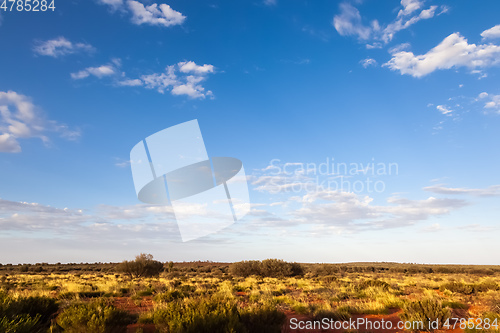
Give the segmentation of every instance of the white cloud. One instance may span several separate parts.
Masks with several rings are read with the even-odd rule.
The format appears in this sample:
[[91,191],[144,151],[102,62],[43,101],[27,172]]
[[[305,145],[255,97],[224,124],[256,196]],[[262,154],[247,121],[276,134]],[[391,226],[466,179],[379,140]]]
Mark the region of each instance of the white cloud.
[[119,82],[118,85],[127,86],[143,86],[148,89],[154,89],[163,94],[169,90],[172,95],[185,95],[195,99],[200,98],[202,99],[208,97],[213,98],[213,93],[209,90],[205,90],[201,83],[206,80],[207,75],[215,72],[214,66],[209,64],[199,65],[192,61],[184,61],[177,64],[167,66],[164,72],[160,73],[155,73],[141,76],[140,79],[127,80]]
[[500,24],[482,32],[481,35],[483,38],[484,39],[493,39],[500,38]]
[[[392,40],[397,32],[408,28],[419,21],[429,19],[435,16],[438,6],[431,6],[426,9],[422,9],[423,5],[423,1],[415,0],[401,0],[402,9],[400,9],[395,19],[390,23],[386,25],[381,25],[377,20],[373,20],[368,24],[363,24],[363,19],[358,9],[346,1],[339,5],[340,13],[334,16],[333,24],[338,33],[343,36],[355,36],[360,40],[366,42],[367,49],[382,47],[382,43],[386,44]],[[441,7],[441,13],[445,12],[445,7]]]
[[429,186],[424,188],[424,190],[435,193],[439,194],[448,195],[469,195],[483,197],[500,196],[500,185],[494,185],[487,188],[481,189],[459,188],[453,188],[447,187],[441,184]]
[[116,69],[111,65],[101,65],[103,66],[95,67],[89,67],[85,69],[75,73],[71,73],[71,78],[75,80],[83,79],[88,77],[92,75],[98,78],[102,78],[108,76],[110,76],[116,74]]
[[157,89],[159,93],[164,93],[165,89],[166,89],[177,84],[177,77],[175,73],[175,66],[171,65],[167,66],[165,72],[161,73],[157,73],[146,75],[141,76],[141,80],[143,81],[146,88],[151,89]]
[[214,71],[214,67],[213,65],[205,64],[201,66],[192,61],[188,61],[186,62],[179,62],[178,65],[180,71],[184,73],[194,73],[202,75],[202,74],[213,73]]
[[407,74],[416,77],[421,77],[429,74],[439,69],[446,69],[462,67],[466,67],[472,70],[481,70],[500,63],[500,46],[491,44],[485,44],[479,45],[473,44],[469,44],[467,40],[458,33],[454,33],[447,37],[438,45],[423,55],[415,55],[414,53],[406,51],[400,51],[392,54],[391,60],[383,65],[388,67],[392,70],[398,71],[402,74]]
[[77,130],[70,130],[67,125],[51,120],[47,120],[39,109],[34,105],[29,97],[17,93],[13,91],[4,92],[0,91],[0,152],[5,152],[16,153],[21,152],[21,147],[18,139],[34,138],[40,138],[45,144],[50,141],[46,134],[48,132],[58,132],[60,136],[70,140],[78,138],[81,133]]
[[155,3],[148,6],[144,6],[141,2],[130,0],[126,2],[132,14],[132,22],[138,25],[145,24],[169,27],[170,26],[179,25],[183,23],[186,18],[183,14],[179,12],[172,9],[169,5],[165,4],[161,4],[159,5]]
[[35,53],[41,55],[54,57],[55,58],[66,55],[81,52],[92,52],[95,50],[93,46],[89,44],[83,43],[74,43],[70,41],[63,37],[59,37],[51,40],[35,42],[35,45],[33,49]]
[[365,59],[360,61],[360,62],[364,68],[366,68],[370,66],[375,66],[377,65],[377,61],[375,59],[371,58],[367,58]]
[[449,107],[442,105],[437,105],[436,108],[439,111],[444,115],[446,115],[451,116],[451,115],[453,111]]
[[205,79],[202,77],[196,77],[191,75],[186,78],[186,83],[173,86],[171,93],[174,95],[186,95],[192,98],[205,98],[205,95],[212,96],[212,91],[207,91],[206,95],[204,92],[205,89],[199,83]]
[[0,152],[18,153],[21,152],[21,147],[19,143],[15,138],[14,136],[8,133],[2,133],[4,134],[0,134]]

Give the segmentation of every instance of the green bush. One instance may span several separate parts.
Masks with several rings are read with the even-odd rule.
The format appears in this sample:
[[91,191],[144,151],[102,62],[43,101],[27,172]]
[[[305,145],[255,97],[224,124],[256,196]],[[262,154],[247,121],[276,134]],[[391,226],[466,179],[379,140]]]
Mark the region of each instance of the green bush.
[[143,254],[138,255],[134,261],[124,261],[117,266],[115,270],[128,274],[131,278],[146,277],[151,277],[158,276],[163,270],[163,263],[153,260],[153,256],[150,254]]
[[239,276],[246,277],[253,275],[260,275],[261,272],[260,267],[260,261],[242,261],[240,262],[236,262],[230,265],[229,270],[230,274],[235,276]]
[[460,293],[465,295],[469,295],[474,293],[475,289],[473,284],[468,284],[463,282],[451,281],[453,282],[448,282],[440,286],[440,291],[448,290],[452,292]]
[[[216,297],[211,297],[207,298],[185,299],[182,300],[178,299],[164,304],[156,309],[151,315],[152,321],[161,332],[178,333],[210,333],[215,332],[226,333],[224,332],[252,333],[256,332],[263,333],[279,333],[286,317],[283,313],[269,305],[254,304],[243,309],[239,308],[235,300]],[[145,317],[145,321],[150,320]]]
[[448,290],[453,292],[460,293],[466,295],[470,295],[479,292],[485,292],[491,290],[498,290],[499,288],[498,284],[492,280],[486,280],[475,284],[471,283],[467,283],[454,281],[446,283],[440,286],[440,291]]
[[245,331],[251,333],[255,332],[264,333],[279,333],[286,319],[286,315],[282,312],[271,306],[258,304],[256,305],[250,306],[240,311],[240,319]]
[[375,280],[367,279],[369,280],[365,280],[358,284],[358,289],[361,290],[366,289],[372,287],[376,288],[380,288],[384,290],[388,290],[390,286],[389,284],[383,281],[379,280]]
[[154,297],[154,301],[159,302],[171,302],[175,300],[184,298],[185,296],[182,292],[175,290],[171,290],[173,291],[168,291],[159,294]]
[[418,301],[408,302],[403,308],[403,312],[400,316],[403,321],[420,322],[423,324],[423,329],[427,331],[432,331],[431,323],[437,320],[439,324],[437,328],[441,328],[444,323],[450,318],[451,313],[449,309],[443,306],[442,302],[434,298],[427,298]]
[[6,317],[0,317],[0,332],[5,333],[26,333],[39,332],[41,331],[40,324],[40,316],[38,315],[33,318],[29,315],[26,314],[22,315],[18,315],[10,319]]
[[47,297],[26,297],[12,298],[5,294],[0,292],[0,332],[38,332],[43,330],[48,327],[52,317],[58,310],[58,304],[54,299]]
[[65,332],[72,333],[79,333],[88,332],[99,333],[122,332],[127,325],[134,322],[135,318],[125,311],[116,308],[104,300],[98,300],[89,303],[75,304],[68,307],[57,317],[57,323]]
[[241,324],[239,319],[239,315],[236,303],[229,300],[221,300],[213,298],[211,299],[186,299],[182,301],[167,302],[164,306],[157,308],[153,314],[153,321],[157,328],[164,332],[175,333],[196,333],[227,332],[241,332]]
[[267,259],[262,261],[244,261],[233,263],[229,269],[231,275],[238,276],[247,277],[252,275],[256,275],[264,277],[273,277],[277,278],[295,276],[304,275],[304,270],[301,264],[295,263],[291,263],[276,259]]

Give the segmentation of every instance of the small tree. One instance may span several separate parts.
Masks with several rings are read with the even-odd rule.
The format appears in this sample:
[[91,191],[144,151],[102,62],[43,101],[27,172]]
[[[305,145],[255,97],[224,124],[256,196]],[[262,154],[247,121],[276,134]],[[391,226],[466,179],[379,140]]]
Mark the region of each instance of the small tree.
[[168,266],[168,271],[169,273],[173,271],[174,264],[173,261],[169,261]]
[[153,255],[141,253],[140,255],[137,255],[135,261],[124,261],[117,266],[117,271],[122,272],[128,274],[131,278],[146,277],[151,277],[159,275],[163,269],[163,263],[159,261],[153,260]]

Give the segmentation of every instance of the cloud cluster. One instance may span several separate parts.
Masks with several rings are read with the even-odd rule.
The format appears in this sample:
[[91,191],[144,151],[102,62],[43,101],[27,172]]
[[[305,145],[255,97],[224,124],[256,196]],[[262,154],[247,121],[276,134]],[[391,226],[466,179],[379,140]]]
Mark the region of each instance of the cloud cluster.
[[423,77],[437,70],[465,67],[469,69],[474,73],[479,73],[484,69],[496,65],[500,63],[500,46],[493,44],[469,44],[466,38],[457,33],[453,33],[447,37],[438,45],[426,53],[421,55],[416,55],[412,52],[408,51],[396,51],[392,54],[392,58],[384,65],[395,71],[415,77]]
[[78,138],[81,133],[77,130],[70,130],[67,125],[59,123],[55,121],[46,119],[42,112],[33,104],[30,98],[24,95],[11,91],[4,92],[0,91],[0,152],[18,153],[22,151],[19,139],[34,138],[40,138],[46,145],[50,141],[47,136],[47,132],[58,132],[60,136],[70,140]]
[[128,11],[131,15],[131,22],[137,25],[141,25],[145,24],[147,25],[168,27],[183,24],[186,18],[183,14],[173,9],[167,4],[160,4],[154,3],[150,5],[145,5],[139,1],[131,0],[123,1],[125,0],[98,0],[99,3],[110,6],[111,10],[119,10],[127,12]]
[[84,43],[74,43],[63,37],[59,37],[54,39],[45,41],[36,41],[33,50],[36,54],[41,55],[53,57],[55,58],[63,56],[80,52],[87,52],[87,53],[95,51],[94,47],[92,45]]
[[404,198],[394,197],[387,198],[387,205],[375,205],[372,198],[368,196],[360,196],[355,193],[325,190],[306,194],[298,200],[302,206],[293,213],[296,223],[305,224],[318,224],[329,227],[334,227],[339,231],[354,232],[377,229],[386,229],[411,226],[420,221],[426,220],[430,218],[447,214],[456,209],[463,207],[467,204],[464,200],[431,197],[421,200],[412,200]]
[[66,208],[62,209],[42,205],[37,203],[19,202],[11,201],[0,198],[0,226],[3,231],[12,230],[47,230],[56,228],[69,227],[71,228],[77,225],[88,221],[88,216],[85,215],[82,210],[74,210]]
[[196,99],[213,98],[213,93],[203,87],[202,82],[206,80],[208,75],[215,73],[215,67],[209,64],[199,65],[192,61],[185,61],[172,65],[167,66],[164,72],[143,75],[138,78],[131,79],[126,77],[126,73],[120,71],[121,63],[121,59],[113,59],[110,63],[95,67],[88,67],[75,73],[71,73],[71,78],[75,80],[81,80],[93,76],[99,79],[107,78],[113,78],[115,86],[122,87],[143,87],[147,89],[153,89],[163,94],[167,91],[176,96],[185,95],[191,98]]
[[[431,6],[427,9],[423,9],[423,1],[417,0],[401,0],[401,7],[396,18],[389,24],[382,26],[377,20],[373,20],[368,24],[363,23],[363,19],[358,9],[348,2],[344,2],[339,5],[340,13],[334,16],[333,24],[338,33],[343,36],[354,36],[366,44],[367,48],[377,48],[391,41],[397,32],[406,29],[420,21],[434,17],[438,9],[438,6]],[[440,13],[446,12],[446,7],[440,7]]]
[[481,92],[476,100],[484,103],[483,107],[485,111],[491,111],[495,112],[500,113],[500,95],[489,94],[485,92]]
[[193,99],[200,98],[213,97],[213,93],[209,90],[205,90],[201,83],[206,80],[208,74],[216,73],[213,65],[206,64],[202,65],[198,65],[192,61],[184,61],[176,64],[167,66],[164,72],[144,75],[137,79],[125,79],[118,82],[119,86],[143,86],[148,89],[154,89],[163,94],[168,89],[172,95],[186,95]]

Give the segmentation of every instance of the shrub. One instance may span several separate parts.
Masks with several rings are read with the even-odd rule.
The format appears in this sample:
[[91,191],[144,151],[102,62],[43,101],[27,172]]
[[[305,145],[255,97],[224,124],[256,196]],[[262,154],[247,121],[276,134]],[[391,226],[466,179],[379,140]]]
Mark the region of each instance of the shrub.
[[[239,308],[235,300],[216,297],[208,298],[176,300],[165,304],[155,310],[151,315],[152,321],[160,331],[172,333],[193,333],[232,332],[251,333],[255,332],[266,333],[279,333],[286,317],[283,313],[268,305],[255,304],[242,309]],[[145,321],[150,320],[145,317]]]
[[274,333],[274,332],[279,333],[286,319],[286,315],[280,311],[273,307],[268,305],[262,305],[258,304],[256,305],[248,307],[241,311],[240,318],[241,322],[244,328],[247,332]]
[[31,317],[30,315],[25,314],[23,315],[18,315],[11,319],[4,317],[0,317],[0,332],[9,333],[27,333],[38,332],[42,331],[38,328],[40,316]]
[[222,301],[214,298],[212,299],[202,299],[200,300],[188,299],[181,301],[170,302],[159,308],[157,308],[153,314],[153,321],[157,328],[165,332],[174,333],[185,333],[238,332],[242,331],[237,306],[235,302],[228,300]]
[[401,315],[401,319],[404,321],[421,322],[423,325],[423,329],[427,331],[432,331],[431,323],[435,321],[439,324],[437,328],[441,328],[448,318],[449,319],[451,314],[449,309],[443,306],[443,304],[438,300],[434,298],[425,298],[425,299],[408,303],[403,307],[403,312]]
[[470,295],[474,293],[481,292],[485,292],[491,290],[498,290],[499,288],[498,284],[492,280],[486,280],[479,283],[474,284],[470,284],[462,282],[452,281],[441,285],[440,290],[442,291],[446,289],[453,292],[460,293],[466,295]]
[[117,271],[122,272],[128,274],[131,278],[140,277],[149,277],[158,276],[163,270],[163,263],[153,260],[153,256],[150,254],[143,254],[138,255],[134,261],[124,261],[117,266]]
[[230,272],[232,275],[246,277],[253,275],[258,275],[264,277],[272,277],[276,278],[303,275],[304,271],[302,265],[295,263],[291,263],[276,259],[266,259],[261,262],[259,261],[245,261],[234,263],[230,266]]
[[232,275],[246,277],[253,275],[260,275],[261,271],[260,270],[260,262],[258,261],[240,261],[242,262],[237,262],[230,265],[229,270],[230,274]]
[[154,297],[154,301],[159,302],[171,302],[175,300],[184,298],[185,297],[183,293],[176,290],[172,290],[174,291],[168,291],[159,294]]
[[125,327],[134,321],[134,317],[125,311],[116,308],[103,300],[99,300],[88,303],[78,304],[72,305],[65,309],[57,318],[57,323],[65,332],[72,333],[94,332],[97,333],[123,332]]
[[379,280],[373,280],[367,279],[369,280],[365,280],[358,285],[358,289],[363,290],[361,289],[366,289],[372,287],[377,288],[377,287],[382,289],[383,290],[388,290],[390,286],[389,285],[389,284],[383,281]]
[[453,282],[448,282],[440,286],[440,291],[448,290],[453,292],[460,293],[465,295],[469,295],[474,293],[474,285],[472,284],[468,284],[463,282],[451,281]]
[[22,297],[15,299],[3,293],[0,293],[0,332],[36,332],[41,331],[49,326],[50,319],[58,311],[58,305],[54,299],[47,297]]

